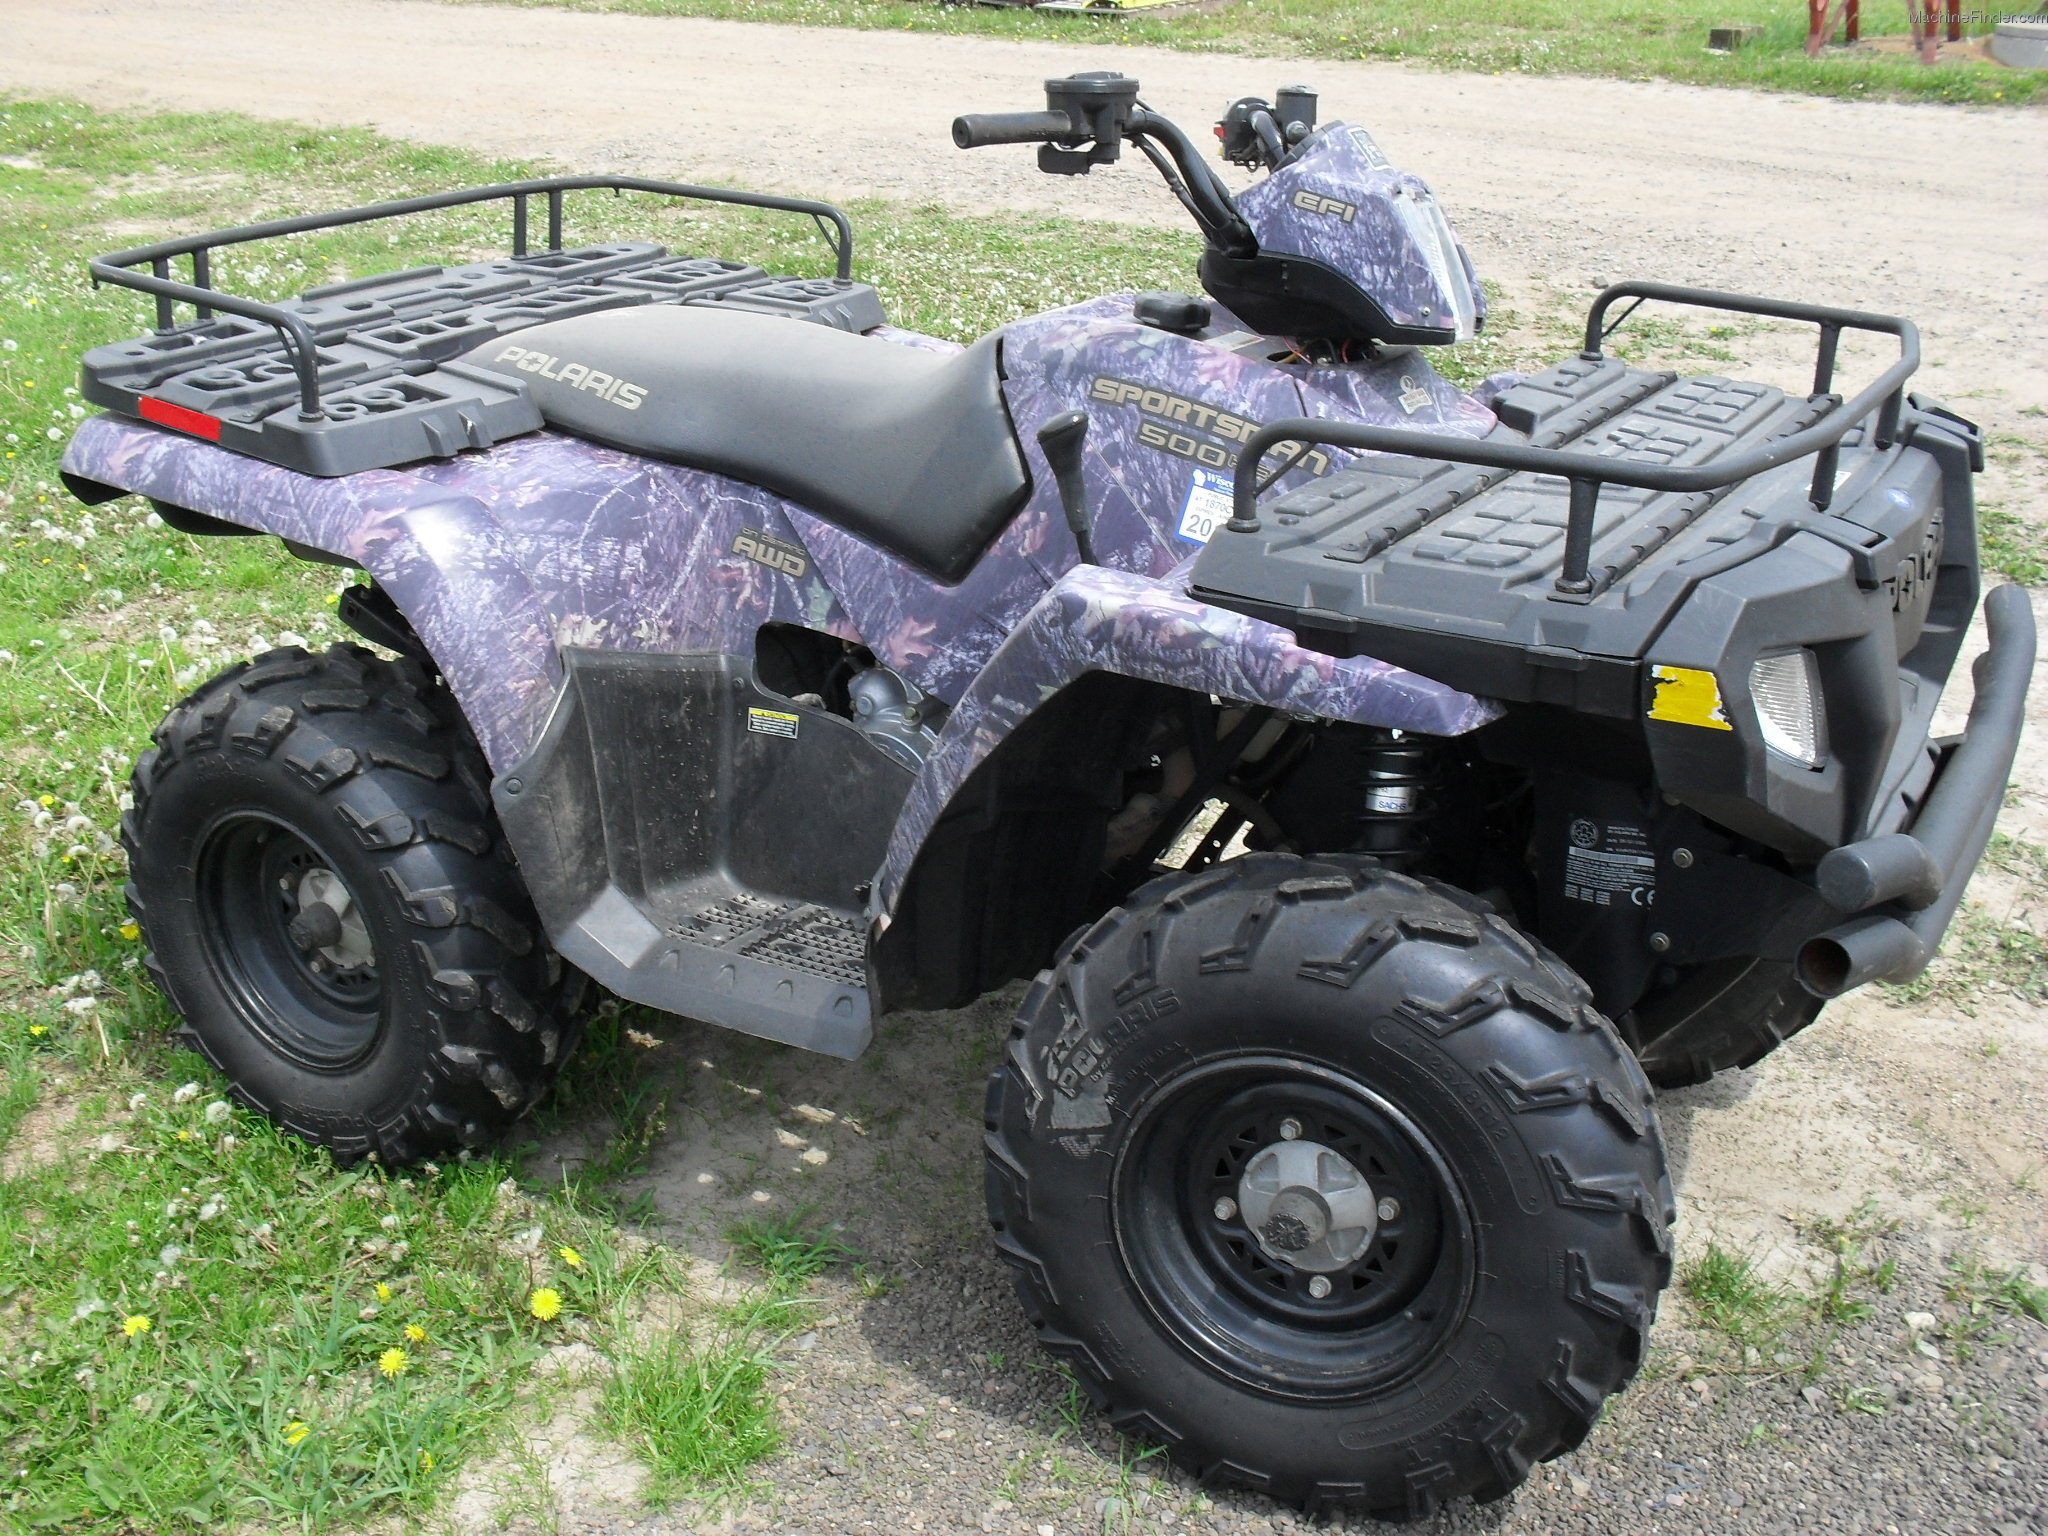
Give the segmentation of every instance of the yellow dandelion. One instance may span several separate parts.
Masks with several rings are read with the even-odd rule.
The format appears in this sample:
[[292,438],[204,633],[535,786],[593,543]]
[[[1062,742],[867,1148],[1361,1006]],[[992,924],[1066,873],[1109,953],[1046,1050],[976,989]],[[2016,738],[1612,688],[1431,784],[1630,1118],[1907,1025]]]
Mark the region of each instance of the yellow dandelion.
[[423,1344],[428,1339],[425,1329],[417,1324],[409,1324],[403,1329],[406,1339],[415,1344]]
[[310,1426],[303,1422],[295,1420],[287,1424],[282,1431],[282,1437],[288,1446],[296,1447],[310,1435]]
[[423,1471],[430,1471],[434,1468],[435,1460],[430,1451],[421,1451],[421,1466]]
[[29,1031],[32,1036],[39,1037],[47,1033],[49,1026],[37,1023],[29,1025]]
[[141,930],[135,922],[129,922],[121,925],[117,931],[122,939],[133,942],[139,938]]
[[584,1264],[584,1259],[574,1247],[563,1246],[558,1248],[558,1253],[563,1262],[573,1269],[580,1269]]
[[38,804],[47,810],[55,805],[55,796],[48,794],[44,794],[38,797]]
[[543,1287],[533,1291],[529,1301],[529,1310],[534,1317],[542,1321],[551,1321],[560,1315],[563,1303],[560,1293],[552,1287]]
[[151,1330],[153,1324],[149,1315],[137,1313],[126,1316],[121,1325],[124,1335],[132,1339]]
[[403,1348],[391,1347],[381,1353],[377,1361],[377,1370],[387,1378],[395,1378],[405,1373],[409,1367],[409,1358]]
[[379,1303],[389,1303],[394,1295],[388,1283],[379,1280],[374,1287],[376,1297]]

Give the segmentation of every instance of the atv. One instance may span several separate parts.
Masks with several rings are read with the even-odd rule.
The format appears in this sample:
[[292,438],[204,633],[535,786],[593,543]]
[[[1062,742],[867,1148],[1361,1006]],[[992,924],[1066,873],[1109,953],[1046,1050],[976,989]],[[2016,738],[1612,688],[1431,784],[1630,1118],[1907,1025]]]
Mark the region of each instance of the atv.
[[[133,771],[127,896],[163,995],[242,1101],[339,1157],[396,1164],[488,1144],[543,1097],[575,1043],[591,981],[621,998],[847,1059],[883,1013],[950,1008],[1030,978],[987,1100],[987,1207],[1033,1324],[1115,1423],[1194,1470],[1307,1505],[1413,1519],[1461,1495],[1494,1500],[1579,1441],[1636,1369],[1672,1259],[1673,1199],[1652,1091],[1755,1062],[1848,990],[1925,967],[1987,842],[2018,738],[2035,637],[2023,594],[1994,590],[1967,732],[1932,740],[1929,725],[1978,603],[1977,428],[1915,393],[1916,329],[1890,316],[1635,281],[1599,293],[1575,356],[1463,392],[1428,361],[1485,324],[1484,292],[1432,192],[1300,87],[1228,107],[1220,152],[1257,178],[1238,194],[1121,75],[1049,80],[1046,110],[960,117],[956,145],[1034,144],[1048,174],[1088,174],[1137,148],[1206,236],[1200,296],[1120,293],[1018,321],[965,347],[894,327],[854,270],[851,225],[829,204],[634,178],[540,178],[220,231],[105,256],[93,277],[155,296],[154,332],[88,353],[65,483],[88,504],[134,492],[184,534],[279,537],[298,556],[363,570],[339,613],[370,644],[272,651],[217,675],[169,712]],[[275,238],[478,202],[510,204],[509,255],[359,278],[271,305],[214,284],[214,253]],[[740,204],[814,220],[838,275],[803,278],[642,242],[565,244],[565,200],[583,188]],[[1814,325],[1811,391],[1646,370],[1603,349],[1645,300]],[[1898,357],[1849,399],[1833,386],[1844,331],[1890,337]]]

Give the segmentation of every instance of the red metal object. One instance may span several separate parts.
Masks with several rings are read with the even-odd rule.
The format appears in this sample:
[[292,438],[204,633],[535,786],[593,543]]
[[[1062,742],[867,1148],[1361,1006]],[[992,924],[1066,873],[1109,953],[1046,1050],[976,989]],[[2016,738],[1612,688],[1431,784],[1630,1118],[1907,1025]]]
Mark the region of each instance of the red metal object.
[[[1815,57],[1832,38],[1838,23],[1843,27],[1845,43],[1856,43],[1860,37],[1860,0],[1808,0],[1809,27],[1805,51],[1809,57]],[[1949,0],[1952,5],[1959,4],[1959,0]]]

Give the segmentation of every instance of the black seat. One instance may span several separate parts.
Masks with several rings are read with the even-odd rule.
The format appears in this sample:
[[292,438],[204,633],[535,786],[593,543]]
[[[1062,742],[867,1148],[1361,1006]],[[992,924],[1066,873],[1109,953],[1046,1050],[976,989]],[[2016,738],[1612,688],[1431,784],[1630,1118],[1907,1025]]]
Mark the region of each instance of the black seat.
[[987,544],[1024,503],[1030,480],[1000,388],[995,335],[957,354],[936,354],[791,319],[735,311],[662,305],[600,312],[521,329],[470,353],[466,361],[523,378],[550,426],[632,452],[721,473],[773,490],[950,583],[966,574]]

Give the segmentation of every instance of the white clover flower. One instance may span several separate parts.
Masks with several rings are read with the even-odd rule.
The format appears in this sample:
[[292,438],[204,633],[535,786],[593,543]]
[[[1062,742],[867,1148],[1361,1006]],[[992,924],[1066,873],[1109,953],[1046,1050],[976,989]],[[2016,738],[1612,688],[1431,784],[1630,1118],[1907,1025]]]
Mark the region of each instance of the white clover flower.
[[171,1244],[163,1247],[158,1256],[159,1263],[167,1269],[176,1265],[184,1255],[184,1251],[179,1245]]
[[217,1198],[207,1200],[197,1211],[197,1219],[201,1222],[210,1222],[216,1219],[221,1215],[225,1208],[223,1201]]
[[387,1214],[380,1218],[380,1227],[387,1231],[396,1231],[401,1224],[400,1218],[395,1214]]

